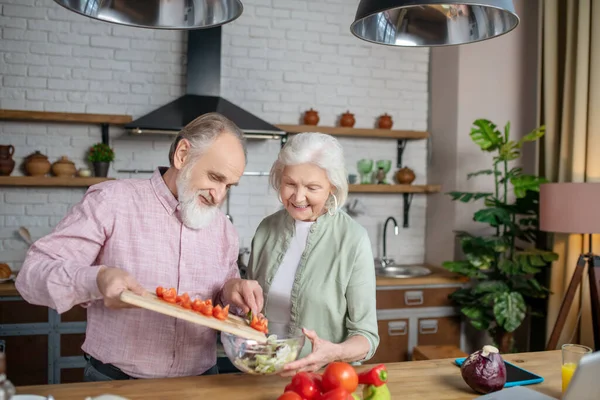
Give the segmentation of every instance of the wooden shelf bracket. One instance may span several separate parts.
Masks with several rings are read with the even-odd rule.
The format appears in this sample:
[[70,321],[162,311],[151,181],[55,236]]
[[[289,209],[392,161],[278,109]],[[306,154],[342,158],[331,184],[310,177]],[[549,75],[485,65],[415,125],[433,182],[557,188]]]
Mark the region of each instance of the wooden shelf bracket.
[[403,209],[403,228],[408,228],[409,226],[409,213],[414,193],[403,193],[404,202]]
[[398,139],[397,142],[397,168],[402,168],[402,157],[407,143],[407,139]]

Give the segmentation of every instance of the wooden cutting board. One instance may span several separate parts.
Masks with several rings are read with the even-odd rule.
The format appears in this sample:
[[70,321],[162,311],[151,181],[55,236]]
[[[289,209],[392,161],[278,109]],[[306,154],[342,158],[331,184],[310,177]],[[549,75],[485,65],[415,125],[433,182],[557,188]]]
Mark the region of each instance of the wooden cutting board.
[[260,343],[265,343],[267,338],[266,335],[252,328],[248,325],[247,321],[240,317],[229,314],[228,318],[223,321],[213,317],[209,317],[192,310],[186,309],[176,304],[169,303],[160,299],[154,294],[149,292],[143,296],[139,295],[125,289],[120,296],[121,301],[142,308],[162,314],[173,317],[221,331],[227,332],[243,338],[255,340]]

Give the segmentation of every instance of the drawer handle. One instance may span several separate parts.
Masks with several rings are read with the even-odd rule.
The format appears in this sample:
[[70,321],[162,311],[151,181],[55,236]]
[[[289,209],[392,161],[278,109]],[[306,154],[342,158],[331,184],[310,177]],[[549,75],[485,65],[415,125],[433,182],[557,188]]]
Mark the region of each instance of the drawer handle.
[[422,334],[436,334],[438,331],[438,320],[432,319],[430,320],[423,320],[419,321],[419,333]]
[[388,335],[391,336],[399,336],[406,335],[408,331],[407,330],[407,323],[404,321],[395,321],[393,322],[389,322],[388,325]]
[[419,305],[423,304],[423,292],[421,291],[409,291],[405,292],[405,304],[408,306]]

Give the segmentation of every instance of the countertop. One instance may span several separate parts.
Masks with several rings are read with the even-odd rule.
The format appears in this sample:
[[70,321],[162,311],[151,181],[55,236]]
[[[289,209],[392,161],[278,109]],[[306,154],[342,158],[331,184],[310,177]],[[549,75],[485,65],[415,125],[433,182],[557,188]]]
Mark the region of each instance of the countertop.
[[[118,395],[132,400],[139,399],[149,400],[226,399],[275,400],[283,391],[290,379],[277,376],[261,377],[243,374],[226,374],[220,375],[182,378],[84,383],[17,387],[17,394],[35,394],[45,396],[52,395],[57,400],[82,400],[87,396],[98,396],[102,394]],[[393,398],[400,398],[404,400],[460,400],[473,399],[479,396],[468,387],[461,377],[460,369],[453,363],[453,359],[386,363],[389,373],[388,384]],[[559,399],[561,395],[561,351],[546,352],[526,353],[506,355],[505,359],[542,376],[545,382],[527,387]],[[356,369],[360,371],[368,367],[364,366]]]
[[452,273],[440,267],[425,264],[421,264],[432,271],[432,274],[420,277],[412,278],[400,278],[376,277],[376,285],[379,287],[402,286],[415,286],[438,285],[460,285],[468,282],[468,278]]
[[[465,278],[439,267],[425,265],[432,270],[432,274],[426,276],[413,278],[398,278],[376,277],[376,285],[379,287],[414,286],[441,285],[459,285],[469,281]],[[0,283],[0,297],[13,296],[19,296],[19,294],[15,287],[14,282],[8,282],[4,283]]]

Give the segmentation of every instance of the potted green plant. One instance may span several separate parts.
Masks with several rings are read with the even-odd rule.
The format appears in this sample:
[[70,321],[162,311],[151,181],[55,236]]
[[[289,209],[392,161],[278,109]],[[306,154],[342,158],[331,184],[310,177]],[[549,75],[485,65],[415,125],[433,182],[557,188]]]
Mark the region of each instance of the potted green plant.
[[109,168],[110,162],[114,161],[114,152],[107,144],[101,143],[96,143],[89,149],[88,156],[88,161],[92,163],[94,171],[94,175],[97,177],[107,177]]
[[470,135],[472,140],[482,151],[494,154],[491,168],[469,173],[467,179],[477,176],[489,176],[494,182],[494,192],[450,192],[453,201],[463,202],[482,201],[484,207],[474,213],[473,220],[491,226],[489,235],[475,235],[465,232],[456,233],[466,260],[443,262],[443,268],[470,278],[470,285],[455,292],[449,296],[460,308],[461,314],[465,316],[474,328],[488,332],[494,343],[503,353],[515,351],[513,332],[521,325],[527,314],[533,312],[528,301],[532,298],[545,298],[550,291],[535,278],[540,270],[559,257],[556,253],[537,248],[539,229],[539,184],[546,182],[546,178],[524,174],[521,168],[511,166],[512,162],[520,158],[522,146],[527,142],[535,142],[545,134],[545,126],[535,129],[517,141],[510,140],[510,123],[506,124],[503,133],[489,120],[479,119],[474,122]]

